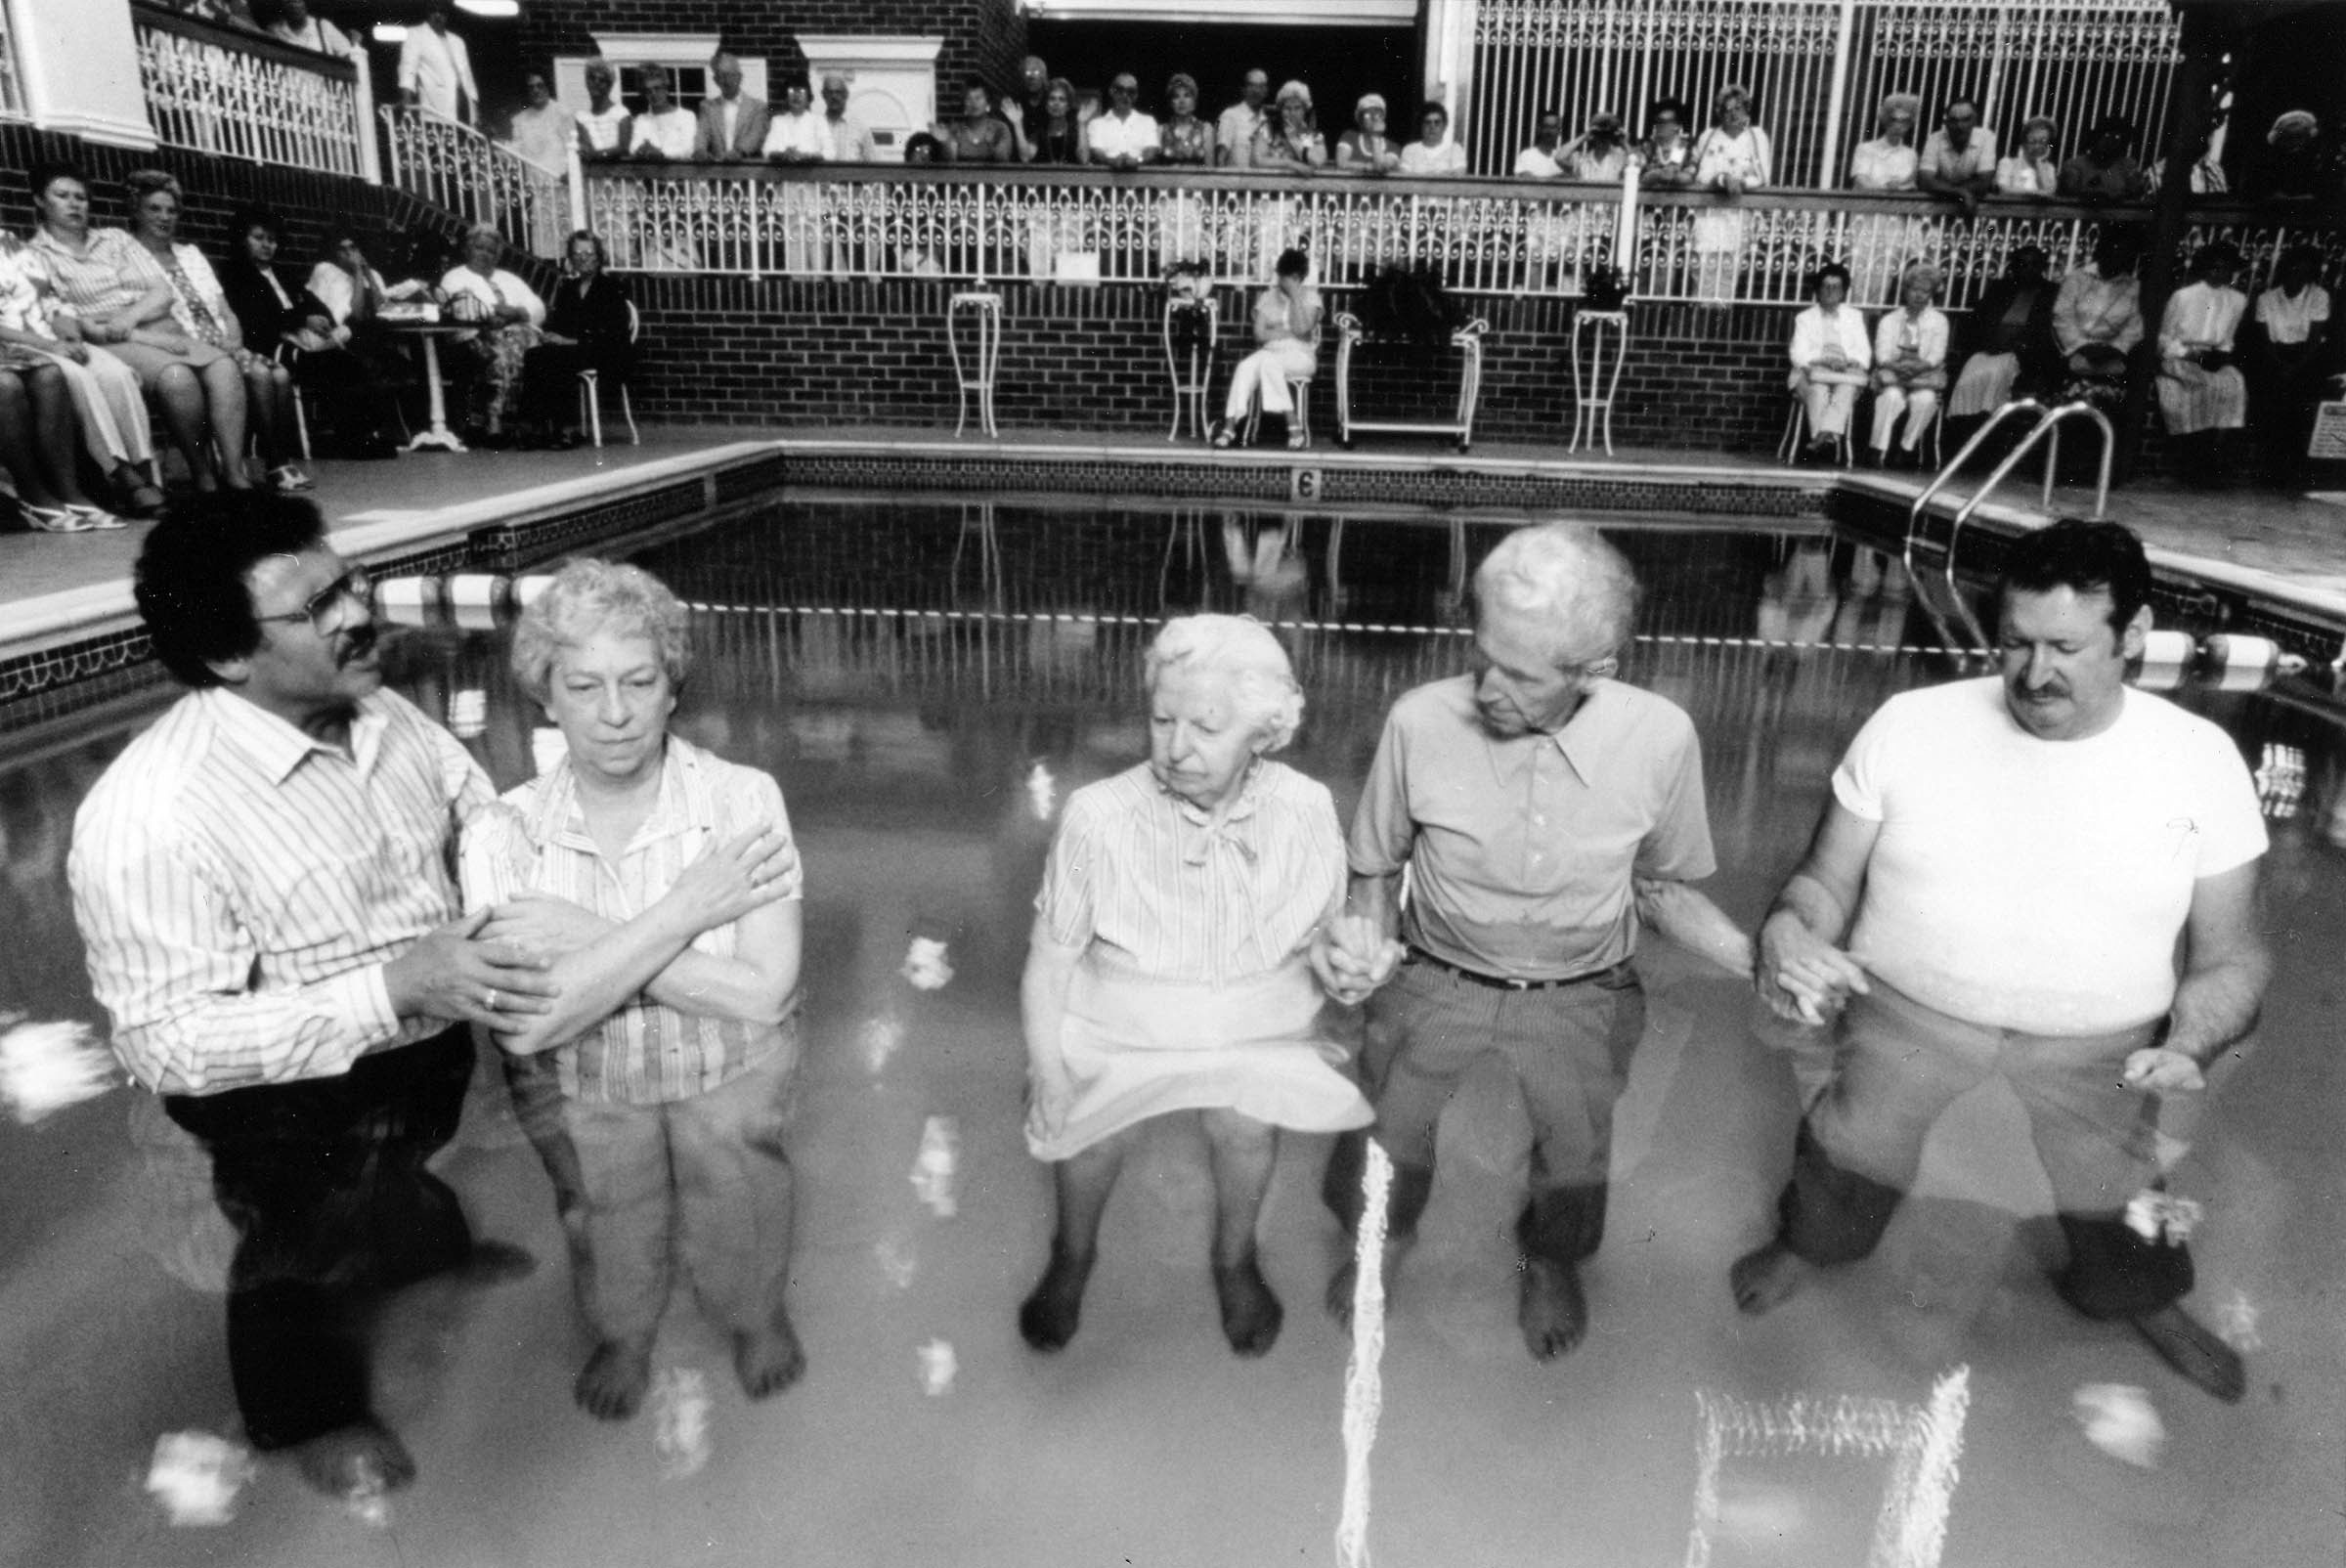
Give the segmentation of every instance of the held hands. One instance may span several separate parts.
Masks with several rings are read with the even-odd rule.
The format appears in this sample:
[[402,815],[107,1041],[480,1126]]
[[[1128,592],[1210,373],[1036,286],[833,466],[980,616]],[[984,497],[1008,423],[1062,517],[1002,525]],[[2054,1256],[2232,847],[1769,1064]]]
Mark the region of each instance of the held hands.
[[384,966],[383,977],[394,1013],[404,1018],[426,1017],[471,1022],[509,1031],[523,1018],[548,1012],[557,989],[546,973],[548,963],[506,942],[481,936],[492,912],[483,909],[429,931],[402,955]]
[[1816,936],[1795,913],[1781,909],[1764,921],[1760,934],[1754,980],[1757,992],[1779,1018],[1813,1024],[1822,1024],[1839,1013],[1850,994],[1870,993],[1870,984],[1861,966],[1840,949]]
[[798,884],[798,855],[792,842],[768,826],[761,825],[709,845],[669,889],[662,900],[701,932],[723,926],[793,892]]
[[1378,924],[1368,917],[1356,914],[1337,917],[1315,936],[1307,957],[1324,989],[1340,1004],[1356,1006],[1391,978],[1406,953],[1401,943],[1384,936]]
[[2167,1047],[2150,1047],[2131,1052],[2123,1065],[2121,1082],[2124,1087],[2159,1093],[2203,1091],[2207,1085],[2200,1063],[2185,1052]]

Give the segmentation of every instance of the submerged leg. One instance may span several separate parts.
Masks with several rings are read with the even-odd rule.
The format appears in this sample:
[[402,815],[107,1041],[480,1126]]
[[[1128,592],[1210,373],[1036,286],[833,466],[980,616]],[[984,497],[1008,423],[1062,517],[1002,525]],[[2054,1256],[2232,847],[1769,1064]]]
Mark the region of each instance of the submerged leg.
[[1063,1348],[1073,1336],[1079,1325],[1081,1298],[1095,1261],[1099,1226],[1128,1147],[1130,1132],[1113,1135],[1054,1166],[1058,1217],[1047,1270],[1019,1311],[1021,1334],[1034,1349],[1050,1352]]

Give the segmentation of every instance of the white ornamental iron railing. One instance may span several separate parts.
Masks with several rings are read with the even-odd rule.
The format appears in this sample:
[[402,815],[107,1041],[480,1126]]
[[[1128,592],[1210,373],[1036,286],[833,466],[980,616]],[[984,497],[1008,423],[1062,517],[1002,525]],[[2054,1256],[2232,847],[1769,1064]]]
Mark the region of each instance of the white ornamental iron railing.
[[[984,170],[722,168],[597,165],[585,179],[586,224],[604,239],[615,268],[652,273],[1155,284],[1175,262],[1196,263],[1216,283],[1266,281],[1281,250],[1304,248],[1325,287],[1355,288],[1387,264],[1433,268],[1457,294],[1577,298],[1587,270],[1612,258],[1621,215],[1620,188],[1541,181],[1419,181],[1024,170],[1006,178]],[[2042,246],[2056,278],[2090,257],[2104,224],[2148,225],[2148,209],[2092,208],[1990,197],[1973,219],[1932,196],[1759,192],[1734,199],[1704,194],[1642,192],[1634,208],[1629,283],[1637,300],[1799,305],[1809,274],[1828,259],[1851,267],[1856,304],[1889,305],[1906,264],[1926,260],[1943,271],[1946,308],[1967,309],[2023,243]],[[2264,287],[2280,249],[2304,240],[2325,247],[2332,268],[2346,261],[2346,230],[2236,203],[2195,203],[2184,249],[2221,238],[2241,247],[2248,269],[2242,286]]]
[[0,115],[22,116],[27,112],[18,61],[18,46],[12,22],[5,4],[0,4]]
[[1747,88],[1774,152],[1773,184],[1806,190],[1843,187],[1853,147],[1875,136],[1879,101],[1891,92],[1912,92],[1923,100],[1925,137],[1951,95],[1972,96],[2006,149],[2017,142],[2020,123],[2040,113],[2056,121],[2058,155],[2074,152],[2104,113],[2122,113],[2138,128],[2137,153],[2163,146],[2166,98],[2178,55],[2179,24],[2165,0],[1478,0],[1473,66],[1459,124],[1475,171],[1504,173],[1531,136],[1540,109],[1556,109],[1574,136],[1595,111],[1610,110],[1642,135],[1651,103],[1669,97],[1688,106],[1690,136],[1711,124],[1715,95],[1730,83]]
[[379,110],[390,152],[392,185],[470,222],[494,225],[510,243],[541,257],[560,257],[571,215],[567,176],[533,162],[461,122],[422,107],[386,105]]
[[144,3],[132,7],[136,48],[150,122],[159,142],[169,147],[261,163],[374,181],[377,169],[369,127],[370,95],[366,65],[289,45],[269,36],[222,26]]

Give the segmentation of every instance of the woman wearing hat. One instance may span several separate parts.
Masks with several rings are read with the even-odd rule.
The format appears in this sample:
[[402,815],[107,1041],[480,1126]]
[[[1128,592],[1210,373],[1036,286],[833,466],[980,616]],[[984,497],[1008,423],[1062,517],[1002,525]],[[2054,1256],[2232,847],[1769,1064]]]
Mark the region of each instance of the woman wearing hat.
[[1290,81],[1279,88],[1273,113],[1258,131],[1250,151],[1250,167],[1273,169],[1318,169],[1328,162],[1327,149],[1319,132],[1310,90],[1301,81]]
[[1388,107],[1382,95],[1371,93],[1363,96],[1356,105],[1353,128],[1339,136],[1333,160],[1337,169],[1352,173],[1384,174],[1400,168],[1401,152],[1387,133]]

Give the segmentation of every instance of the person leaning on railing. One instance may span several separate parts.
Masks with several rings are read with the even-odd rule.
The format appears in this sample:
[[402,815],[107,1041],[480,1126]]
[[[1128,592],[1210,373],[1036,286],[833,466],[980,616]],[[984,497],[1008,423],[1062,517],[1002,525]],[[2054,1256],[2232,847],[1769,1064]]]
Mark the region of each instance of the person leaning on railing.
[[1695,144],[1686,131],[1689,114],[1685,105],[1673,98],[1660,98],[1648,106],[1648,135],[1637,145],[1634,155],[1640,170],[1640,186],[1658,188],[1684,188],[1693,182],[1697,161]]
[[2037,115],[2022,122],[2020,147],[2011,155],[1998,161],[1994,183],[1997,194],[2049,200],[2059,195],[2059,168],[2053,152],[2057,127],[2049,117]]
[[638,159],[680,160],[693,158],[700,125],[692,111],[674,103],[673,77],[665,66],[649,63],[640,68],[639,75],[645,100],[645,110],[629,122],[630,155]]
[[[1921,100],[1910,92],[1885,95],[1877,110],[1877,136],[1853,149],[1849,171],[1849,188],[1868,194],[1915,192],[1919,155],[1912,140],[1921,110]],[[1852,297],[1863,304],[1880,304],[1900,264],[1921,247],[1922,223],[1916,218],[1889,212],[1859,212],[1848,219],[1848,243]]]
[[1534,141],[1517,154],[1511,173],[1518,177],[1544,179],[1560,178],[1564,172],[1558,156],[1562,136],[1562,118],[1560,112],[1552,109],[1542,109],[1537,113]]
[[[728,161],[754,159],[763,154],[768,139],[770,109],[764,102],[742,93],[743,71],[736,56],[720,52],[711,60],[711,76],[719,91],[702,102],[697,119],[695,155],[704,161]],[[803,77],[795,79],[803,92],[805,85]]]
[[589,96],[589,107],[576,115],[579,153],[583,162],[624,160],[632,145],[630,113],[616,95],[616,70],[606,60],[594,59],[587,62],[583,72]]
[[524,77],[525,106],[510,116],[508,144],[514,152],[540,169],[557,177],[566,171],[568,153],[578,135],[574,113],[554,99],[547,74],[533,68]]
[[2150,187],[2143,168],[2130,152],[2136,129],[2122,114],[2105,114],[2094,128],[2083,151],[2060,166],[2059,193],[2064,198],[2088,203],[2141,201]]
[[[1592,113],[1584,132],[1561,150],[1559,156],[1564,178],[1585,183],[1616,183],[1622,178],[1630,156],[1620,117],[1607,109]],[[1461,148],[1456,172],[1464,173],[1464,161]]]
[[1466,153],[1462,146],[1448,136],[1450,118],[1446,108],[1438,103],[1428,103],[1421,108],[1419,114],[1419,138],[1401,150],[1400,173],[1417,178],[1462,176],[1468,172]]
[[1240,100],[1223,110],[1216,123],[1216,160],[1220,166],[1242,168],[1248,166],[1253,140],[1269,119],[1270,81],[1267,71],[1258,66],[1248,69],[1243,79]]
[[972,77],[965,85],[963,97],[964,114],[960,119],[938,123],[934,135],[946,162],[1006,163],[1017,161],[1016,136],[1010,126],[991,112],[991,90],[980,78]]
[[331,422],[339,456],[354,458],[389,458],[398,452],[389,435],[396,423],[387,385],[375,371],[373,360],[354,350],[355,329],[338,322],[333,310],[306,287],[281,275],[275,264],[282,240],[282,225],[276,215],[261,208],[244,208],[232,216],[230,252],[216,272],[248,352],[286,364],[296,386],[313,393]]
[[878,161],[876,142],[870,129],[847,113],[850,86],[846,74],[834,71],[825,73],[821,83],[821,96],[824,104],[823,128],[829,144],[828,161],[866,163]]
[[1338,136],[1332,163],[1340,172],[1378,175],[1399,171],[1402,152],[1387,133],[1388,106],[1381,94],[1369,93],[1358,100],[1353,117],[1353,127]]
[[1211,168],[1215,163],[1215,126],[1196,115],[1199,94],[1196,80],[1187,73],[1176,73],[1168,80],[1166,92],[1169,114],[1159,127],[1159,162],[1173,165]]
[[1328,164],[1328,152],[1318,128],[1311,92],[1303,82],[1291,80],[1280,87],[1272,115],[1257,133],[1249,149],[1246,167],[1276,170],[1316,169]]
[[1159,160],[1161,132],[1154,117],[1137,109],[1138,78],[1129,72],[1119,72],[1111,79],[1108,90],[1109,109],[1090,120],[1084,129],[1087,160],[1091,165],[1128,171]]
[[1950,98],[1942,111],[1942,125],[1930,136],[1918,158],[1915,175],[1919,190],[1957,200],[1967,216],[1976,214],[1979,199],[1994,189],[1998,143],[1994,131],[1980,123],[1977,103],[1960,95]]
[[786,164],[804,164],[830,160],[832,153],[832,137],[822,117],[812,111],[807,82],[804,77],[796,77],[785,82],[783,109],[770,115],[760,148],[761,155],[769,161]]
[[540,343],[526,351],[522,375],[523,445],[568,450],[580,444],[576,424],[580,371],[593,370],[605,384],[617,386],[631,376],[636,357],[633,309],[624,283],[606,273],[607,256],[600,239],[582,229],[569,236],[566,249],[567,267],[545,315]]
[[1049,80],[1042,109],[1024,130],[1031,162],[1049,165],[1080,165],[1085,157],[1082,124],[1077,117],[1075,91],[1070,81],[1063,77]]
[[[1732,84],[1722,87],[1715,97],[1715,121],[1697,143],[1693,186],[1733,199],[1772,182],[1772,146],[1766,132],[1754,121],[1749,89]],[[1694,216],[1693,238],[1698,269],[1698,295],[1705,303],[1718,307],[1732,301],[1749,227],[1749,214],[1731,207],[1703,209]]]

